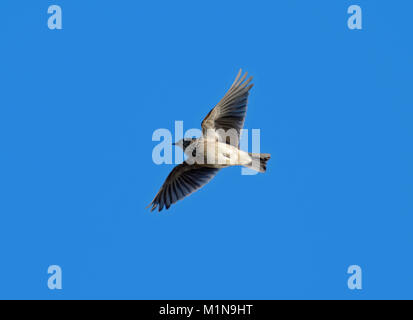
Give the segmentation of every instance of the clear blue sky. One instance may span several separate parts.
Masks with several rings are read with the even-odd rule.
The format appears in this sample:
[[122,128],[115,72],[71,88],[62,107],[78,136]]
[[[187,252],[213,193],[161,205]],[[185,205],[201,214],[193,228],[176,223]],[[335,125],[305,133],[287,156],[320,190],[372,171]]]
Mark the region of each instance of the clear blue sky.
[[[239,299],[320,298],[340,299],[413,298],[412,219],[413,207],[413,105],[412,82],[413,69],[412,18],[413,4],[409,1],[158,1],[2,0],[0,6],[0,298],[16,298]],[[226,91],[240,67],[255,77],[245,125],[247,129],[261,128],[261,150],[272,154],[266,175],[241,176],[239,168],[224,169],[209,185],[161,214],[151,214],[146,208],[173,166],[152,163],[152,132],[159,128],[174,129],[174,120],[183,120],[185,128],[198,128],[204,116]],[[63,268],[63,291],[50,291],[47,286],[47,266],[57,264]],[[347,287],[347,268],[355,263],[363,269],[363,290],[351,292]],[[47,29],[47,7],[53,4],[62,5],[64,30]],[[363,11],[363,31],[347,29],[347,8],[352,4],[359,4]]]

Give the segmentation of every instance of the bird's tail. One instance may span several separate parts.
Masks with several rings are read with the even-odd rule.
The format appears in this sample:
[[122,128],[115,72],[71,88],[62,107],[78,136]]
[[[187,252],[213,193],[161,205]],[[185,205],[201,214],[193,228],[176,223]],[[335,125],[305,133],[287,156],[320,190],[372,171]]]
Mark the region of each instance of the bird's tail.
[[259,172],[265,172],[266,170],[267,161],[270,159],[271,155],[266,153],[249,153],[249,154],[252,159],[251,163],[246,166],[246,167],[250,168]]

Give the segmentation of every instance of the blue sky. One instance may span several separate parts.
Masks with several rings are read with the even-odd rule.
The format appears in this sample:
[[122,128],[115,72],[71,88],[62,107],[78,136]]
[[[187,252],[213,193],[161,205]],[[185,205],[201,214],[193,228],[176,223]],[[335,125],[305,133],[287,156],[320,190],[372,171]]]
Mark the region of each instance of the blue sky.
[[[413,137],[412,85],[413,63],[411,3],[407,1],[195,1],[103,1],[57,0],[17,1],[5,0],[0,3],[0,61],[0,298],[75,299],[379,299],[412,298]],[[245,127],[261,129],[261,151],[273,154],[266,174],[242,176],[239,168],[225,169],[206,187],[159,215],[145,210],[173,166],[152,163],[152,133],[159,128],[174,129],[174,121],[183,119],[185,129],[198,128],[204,116],[225,93],[240,67],[255,77]],[[63,269],[63,291],[50,291],[47,286],[47,266],[57,264]],[[363,290],[353,292],[347,288],[347,267],[356,264],[363,269]],[[63,31],[47,29],[47,8],[56,3],[63,9]],[[354,3],[362,6],[363,30],[349,30],[347,8]]]

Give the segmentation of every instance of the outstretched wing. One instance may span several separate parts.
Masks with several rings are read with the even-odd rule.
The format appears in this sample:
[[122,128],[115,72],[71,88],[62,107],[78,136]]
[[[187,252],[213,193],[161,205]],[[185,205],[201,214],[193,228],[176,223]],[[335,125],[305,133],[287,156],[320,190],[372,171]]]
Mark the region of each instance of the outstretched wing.
[[243,127],[246,114],[249,91],[253,86],[253,84],[249,84],[253,78],[251,77],[245,81],[247,74],[246,72],[240,79],[242,71],[241,68],[234,82],[226,94],[220,101],[208,114],[202,122],[202,129],[205,136],[208,129],[216,130],[221,129],[226,132],[231,129],[236,129],[239,138],[240,131]]
[[152,206],[151,211],[155,210],[157,207],[160,212],[164,206],[168,209],[171,205],[189,195],[202,187],[210,181],[217,173],[220,169],[206,167],[195,164],[194,165],[190,165],[185,162],[176,166],[170,173],[159,191],[148,207]]

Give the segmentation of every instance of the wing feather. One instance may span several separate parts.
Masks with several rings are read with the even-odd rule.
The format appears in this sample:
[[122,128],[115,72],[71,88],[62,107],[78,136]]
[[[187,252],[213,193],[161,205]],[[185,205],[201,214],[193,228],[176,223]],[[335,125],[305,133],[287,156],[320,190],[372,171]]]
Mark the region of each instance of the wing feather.
[[185,162],[174,168],[168,176],[163,185],[154,198],[148,207],[152,206],[151,211],[158,209],[159,212],[164,208],[169,209],[171,205],[191,194],[199,189],[206,184],[218,173],[219,169],[206,167],[195,164],[194,165],[190,165]]
[[231,129],[236,129],[238,136],[238,141],[240,132],[243,127],[246,115],[249,92],[253,85],[249,83],[252,81],[252,77],[247,78],[248,73],[245,73],[241,78],[242,70],[240,70],[235,80],[228,91],[220,101],[208,114],[202,122],[202,129],[205,136],[209,129],[216,130],[221,129],[225,131],[225,132]]

